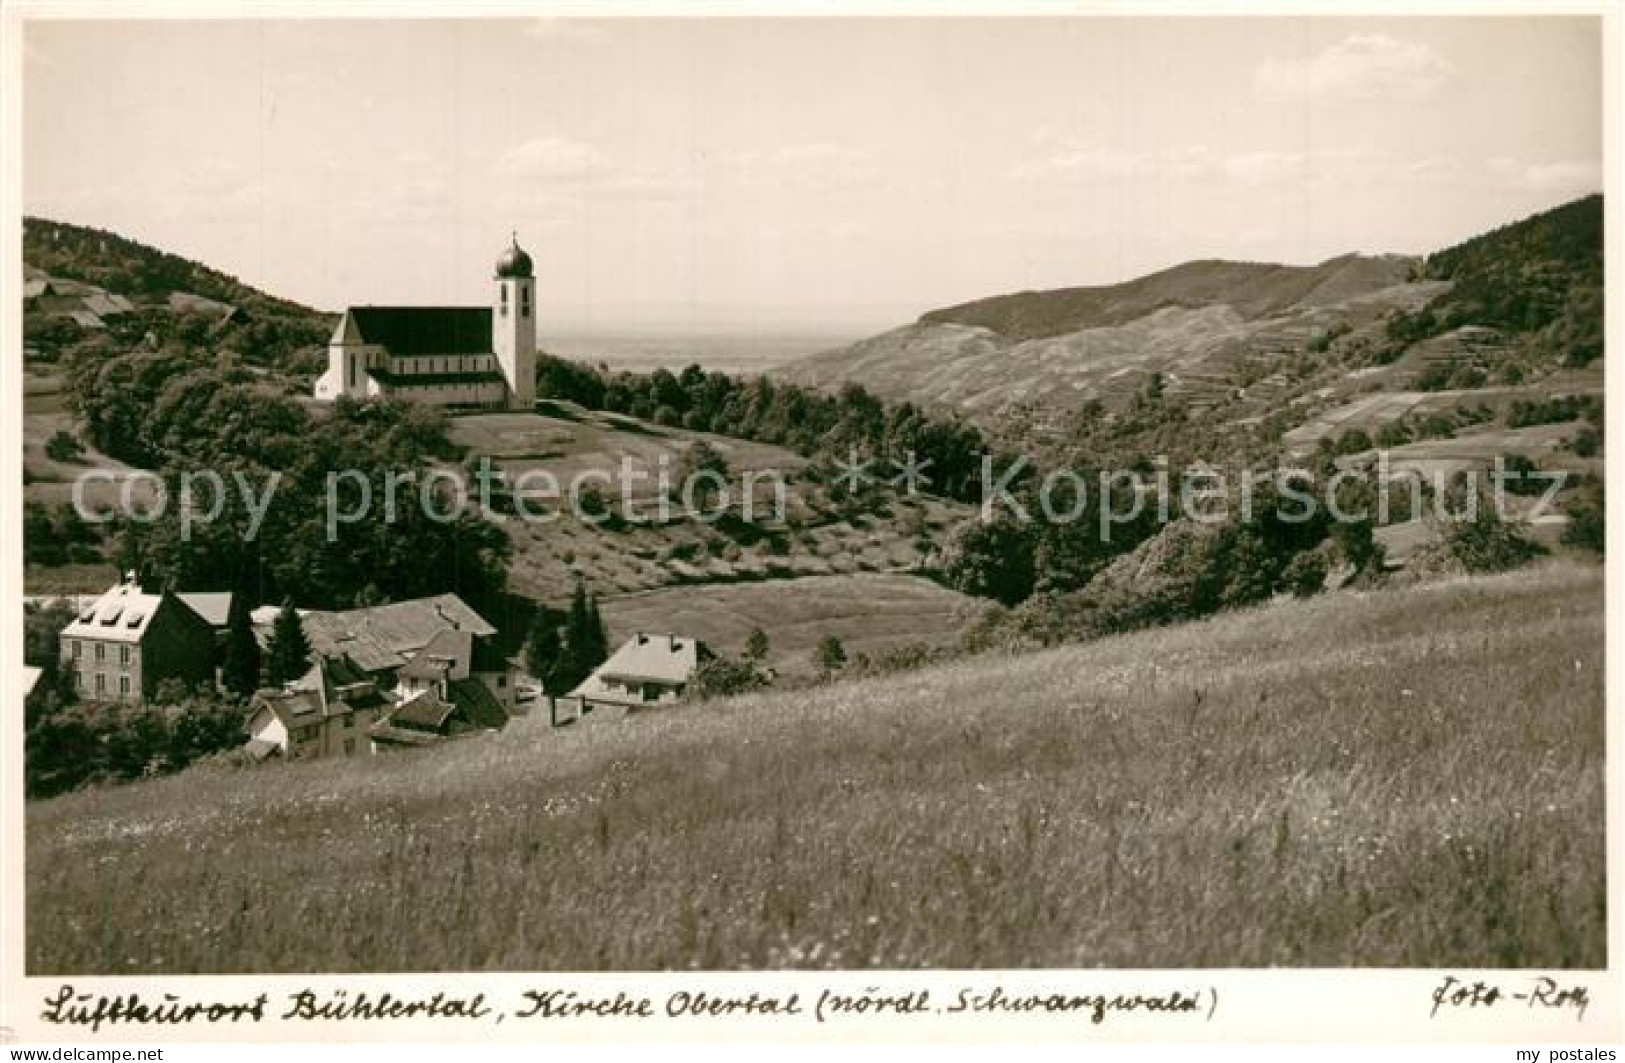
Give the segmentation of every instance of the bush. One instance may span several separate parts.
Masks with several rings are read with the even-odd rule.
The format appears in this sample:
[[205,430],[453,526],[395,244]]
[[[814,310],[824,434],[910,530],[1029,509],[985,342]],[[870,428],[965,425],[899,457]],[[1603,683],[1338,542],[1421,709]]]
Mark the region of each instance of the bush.
[[956,590],[975,596],[991,598],[1007,605],[1015,604],[1030,595],[1035,581],[1034,543],[1030,531],[1013,520],[1001,519],[992,521],[968,520],[955,529],[944,548],[941,569],[944,581]]
[[835,635],[825,635],[820,640],[814,650],[812,659],[815,666],[822,674],[829,675],[842,669],[847,664],[847,654],[841,641]]
[[1296,556],[1288,565],[1282,577],[1284,587],[1297,597],[1310,597],[1324,589],[1329,570],[1329,562],[1322,551],[1306,551]]
[[1513,494],[1523,496],[1534,496],[1542,494],[1547,489],[1549,482],[1546,477],[1539,475],[1542,471],[1536,462],[1521,454],[1510,454],[1504,456],[1502,460],[1503,469],[1498,478],[1505,490]]
[[719,655],[706,661],[697,668],[685,689],[686,699],[697,701],[736,696],[769,686],[769,678],[753,661],[733,659]]
[[75,435],[65,430],[57,430],[47,441],[44,448],[47,457],[54,461],[64,463],[74,463],[80,460],[84,453],[84,447]]
[[1577,456],[1587,458],[1595,457],[1601,452],[1601,441],[1599,433],[1593,428],[1586,427],[1576,434],[1574,438],[1568,443],[1568,449]]
[[1570,518],[1570,525],[1565,529],[1562,540],[1565,544],[1591,550],[1601,555],[1605,553],[1605,508],[1603,483],[1593,479],[1565,505],[1565,511]]
[[1512,524],[1502,519],[1488,499],[1479,497],[1469,516],[1466,512],[1467,500],[1459,494],[1452,502],[1449,511],[1463,515],[1445,523],[1443,541],[1449,555],[1468,572],[1481,573],[1499,572],[1518,567],[1543,553],[1541,548],[1523,537]]

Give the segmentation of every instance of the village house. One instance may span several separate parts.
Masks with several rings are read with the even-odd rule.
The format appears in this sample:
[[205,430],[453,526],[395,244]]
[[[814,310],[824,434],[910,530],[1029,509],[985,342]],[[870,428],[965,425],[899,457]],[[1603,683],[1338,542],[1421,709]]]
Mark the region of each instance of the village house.
[[[387,690],[395,687],[399,671],[446,630],[465,633],[477,644],[488,647],[498,630],[453,593],[345,611],[300,610],[303,629],[314,656],[346,656]],[[489,648],[480,649],[480,664],[492,666],[485,673],[493,689],[505,692],[498,697],[506,702],[514,685],[511,665],[504,660],[499,670]],[[263,615],[267,637],[275,612],[269,610]]]
[[360,756],[372,752],[368,729],[390,706],[372,678],[346,656],[319,657],[308,672],[282,689],[257,691],[250,706],[247,751],[257,759],[275,755],[299,759]]
[[419,676],[397,688],[398,703],[386,712],[368,732],[376,750],[392,747],[421,746],[479,731],[502,729],[510,716],[484,683],[473,677],[459,679],[443,678],[427,680]]
[[[255,756],[325,757],[354,756],[392,747],[426,745],[473,732],[500,729],[519,711],[515,665],[498,650],[495,629],[454,594],[340,612],[304,611],[301,622],[317,663],[310,673],[280,691],[267,690],[257,693],[250,716],[248,750]],[[268,624],[275,618],[268,610],[257,619]]]
[[134,305],[125,297],[84,282],[53,277],[33,267],[25,266],[25,278],[23,288],[24,311],[55,317],[69,318],[86,330],[106,328],[106,321],[135,311]]
[[71,675],[79,698],[90,701],[117,701],[140,703],[151,699],[162,681],[172,678],[193,685],[214,680],[216,635],[212,626],[178,596],[168,592],[153,594],[142,590],[133,573],[82,609],[58,637],[62,668]]
[[536,314],[532,260],[514,240],[494,265],[492,305],[482,307],[351,307],[345,311],[329,342],[327,371],[314,385],[314,398],[331,401],[345,395],[357,398],[394,397],[444,406],[529,409],[535,398]]
[[674,703],[679,700],[698,666],[715,655],[701,641],[672,634],[652,634],[638,632],[629,638],[581,684],[571,691],[569,697],[580,700],[580,712],[587,713],[606,707],[631,710]]

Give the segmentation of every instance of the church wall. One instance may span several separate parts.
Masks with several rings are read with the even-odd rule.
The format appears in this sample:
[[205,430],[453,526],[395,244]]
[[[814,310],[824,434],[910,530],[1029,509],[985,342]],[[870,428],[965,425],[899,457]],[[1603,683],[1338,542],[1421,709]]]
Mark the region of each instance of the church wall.
[[506,385],[500,382],[476,384],[430,385],[396,386],[384,389],[384,393],[396,398],[439,405],[492,405],[505,403],[507,395]]

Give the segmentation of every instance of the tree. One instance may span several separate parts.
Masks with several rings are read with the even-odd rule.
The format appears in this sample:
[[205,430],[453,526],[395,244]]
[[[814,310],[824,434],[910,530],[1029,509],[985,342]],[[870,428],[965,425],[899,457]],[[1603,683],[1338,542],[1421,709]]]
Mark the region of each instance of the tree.
[[829,675],[841,669],[847,661],[847,655],[841,640],[833,635],[825,635],[819,641],[814,651],[813,662],[822,674]]
[[259,686],[261,658],[260,649],[251,625],[250,609],[246,594],[238,592],[233,595],[228,621],[225,647],[221,671],[221,681],[226,690],[242,698],[250,697]]
[[84,448],[76,436],[65,430],[57,430],[47,441],[44,448],[46,454],[51,460],[64,463],[75,463],[83,456]]
[[702,439],[694,443],[684,450],[678,462],[673,489],[677,498],[692,497],[698,506],[704,507],[726,482],[730,474],[729,467],[723,455],[708,442]]
[[1605,552],[1605,519],[1604,486],[1600,480],[1589,479],[1565,506],[1565,511],[1570,518],[1570,523],[1563,533],[1562,540],[1565,544],[1589,549],[1601,554]]
[[1449,552],[1468,572],[1496,572],[1515,568],[1544,553],[1543,548],[1523,537],[1512,523],[1502,518],[1489,498],[1479,497],[1474,505],[1460,490],[1453,490],[1446,498],[1453,505],[1452,516],[1444,528],[1443,538]]
[[735,660],[719,655],[704,662],[697,668],[685,689],[685,696],[690,700],[699,701],[735,696],[768,686],[767,676],[749,660]]
[[944,549],[943,576],[948,585],[966,594],[996,599],[1004,605],[1013,605],[1031,594],[1035,578],[1033,538],[1029,530],[1012,519],[1002,517],[993,521],[969,520],[955,529]]
[[595,595],[589,595],[587,602],[587,621],[584,640],[584,657],[589,669],[595,668],[606,660],[609,652],[608,638]]
[[[543,677],[544,683],[559,691],[568,691],[582,682],[608,656],[608,640],[595,598],[588,594],[583,584],[577,582],[563,626],[561,644],[555,655],[555,666]],[[549,648],[544,636],[541,653]],[[532,639],[537,637],[533,630]]]
[[543,609],[538,611],[524,648],[526,668],[530,675],[541,682],[544,690],[550,693],[558,693],[554,686],[562,655],[562,646],[556,614]]
[[303,630],[302,622],[290,599],[286,600],[276,617],[268,643],[266,664],[269,682],[276,687],[298,678],[306,672],[310,663],[311,646]]
[[753,628],[747,637],[744,650],[745,659],[752,662],[760,662],[766,659],[770,650],[770,643],[769,638],[764,630],[759,626]]

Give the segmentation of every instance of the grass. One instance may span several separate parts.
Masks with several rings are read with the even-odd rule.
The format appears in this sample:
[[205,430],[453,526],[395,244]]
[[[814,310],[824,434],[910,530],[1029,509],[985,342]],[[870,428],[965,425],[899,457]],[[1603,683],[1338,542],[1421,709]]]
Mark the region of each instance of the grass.
[[1600,967],[1605,963],[1603,604],[1601,568],[1552,563],[1513,574],[1277,605],[1029,656],[970,658],[933,670],[550,730],[535,721],[433,751],[359,761],[205,771],[38,803],[27,808],[27,962],[30,973],[1164,966]]
[[31,370],[24,373],[23,425],[23,466],[29,481],[24,488],[24,498],[31,501],[63,502],[72,501],[72,484],[77,477],[93,469],[111,473],[113,480],[93,482],[85,492],[86,501],[95,508],[115,505],[123,477],[132,471],[131,467],[107,456],[87,444],[84,455],[76,462],[58,462],[45,453],[46,442],[58,431],[81,432],[65,403],[63,380],[59,374]]
[[821,637],[832,634],[841,639],[849,655],[877,652],[911,643],[942,645],[957,641],[960,629],[982,609],[977,601],[921,577],[897,574],[819,576],[765,581],[669,588],[604,599],[600,604],[613,645],[636,631],[675,631],[704,640],[716,650],[738,656],[752,628],[761,627],[770,638],[768,663],[781,672],[812,673],[811,652]]

